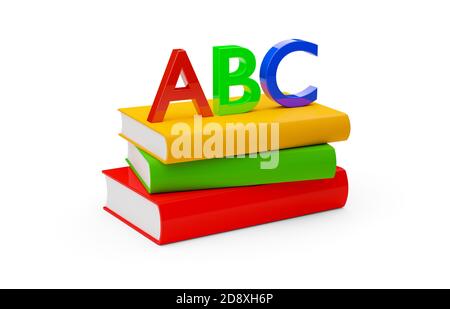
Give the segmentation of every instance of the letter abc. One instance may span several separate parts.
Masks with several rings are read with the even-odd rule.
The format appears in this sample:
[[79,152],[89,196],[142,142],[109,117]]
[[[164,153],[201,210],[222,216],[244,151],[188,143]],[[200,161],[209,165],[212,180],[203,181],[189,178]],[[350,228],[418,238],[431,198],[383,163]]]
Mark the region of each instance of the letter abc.
[[[229,45],[213,47],[213,105],[214,113],[218,115],[227,115],[247,112],[252,110],[259,102],[261,91],[257,82],[250,78],[256,67],[256,59],[251,51],[239,46]],[[147,119],[150,122],[162,122],[170,101],[192,100],[198,113],[205,117],[213,115],[203,91],[185,50],[179,49],[173,50]],[[311,86],[295,94],[283,94],[277,84],[276,75],[279,64],[286,55],[296,51],[302,51],[318,56],[318,48],[316,44],[297,39],[291,39],[276,44],[267,52],[262,62],[260,70],[260,81],[261,87],[266,95],[276,102],[285,107],[296,107],[305,106],[317,100],[317,87]],[[230,86],[243,85],[244,93],[239,99],[230,101],[229,92]],[[237,58],[240,62],[235,72],[229,72],[229,62],[230,58]],[[176,88],[176,84],[180,74],[186,85],[180,88]]]

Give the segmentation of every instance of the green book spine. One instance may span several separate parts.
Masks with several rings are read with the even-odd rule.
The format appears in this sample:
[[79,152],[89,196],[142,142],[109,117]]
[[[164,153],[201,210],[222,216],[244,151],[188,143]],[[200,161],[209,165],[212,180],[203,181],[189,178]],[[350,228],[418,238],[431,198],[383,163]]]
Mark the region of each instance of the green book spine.
[[194,190],[201,189],[254,185],[284,182],[333,178],[336,170],[336,157],[334,148],[327,144],[279,150],[278,166],[271,169],[261,169],[262,162],[268,162],[270,158],[262,158],[258,153],[256,157],[240,157],[211,159],[171,164],[164,164],[141,149],[137,149],[148,164],[149,172],[142,173],[142,163],[140,171],[136,168],[131,159],[126,159],[129,165],[149,192],[154,193]]

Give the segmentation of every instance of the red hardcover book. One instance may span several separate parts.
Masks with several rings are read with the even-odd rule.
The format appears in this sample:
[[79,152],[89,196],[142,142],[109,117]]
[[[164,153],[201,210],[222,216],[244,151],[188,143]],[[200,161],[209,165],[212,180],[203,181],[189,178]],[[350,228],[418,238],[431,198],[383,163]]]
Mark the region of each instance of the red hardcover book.
[[104,209],[157,244],[165,244],[207,235],[290,218],[332,209],[344,207],[348,194],[348,182],[345,170],[337,166],[335,178],[329,179],[280,183],[252,186],[153,194],[148,193],[129,167],[124,167],[103,171],[107,178],[108,196],[107,205]]

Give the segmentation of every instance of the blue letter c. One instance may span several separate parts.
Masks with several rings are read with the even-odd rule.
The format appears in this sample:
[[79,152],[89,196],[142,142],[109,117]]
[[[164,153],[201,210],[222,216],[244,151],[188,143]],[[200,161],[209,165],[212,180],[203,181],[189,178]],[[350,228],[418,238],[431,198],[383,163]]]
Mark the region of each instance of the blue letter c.
[[260,83],[265,94],[278,103],[286,107],[296,107],[309,105],[317,99],[317,88],[313,86],[308,87],[302,91],[296,94],[287,95],[282,93],[279,88],[277,83],[276,76],[278,67],[282,59],[287,55],[295,51],[302,51],[307,52],[316,56],[318,55],[318,47],[316,44],[297,39],[293,39],[280,42],[271,48],[264,57],[260,70]]

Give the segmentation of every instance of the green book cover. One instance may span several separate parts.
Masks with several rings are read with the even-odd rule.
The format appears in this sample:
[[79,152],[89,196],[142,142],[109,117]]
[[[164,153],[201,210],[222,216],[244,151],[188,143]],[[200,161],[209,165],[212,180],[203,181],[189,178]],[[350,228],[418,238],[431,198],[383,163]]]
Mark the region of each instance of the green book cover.
[[278,150],[278,154],[274,153],[257,154],[253,157],[248,155],[244,157],[222,158],[193,161],[171,164],[165,164],[144,151],[129,143],[128,157],[126,160],[134,172],[143,184],[149,193],[157,193],[214,188],[244,186],[284,182],[333,178],[336,170],[336,157],[334,148],[326,144]]

